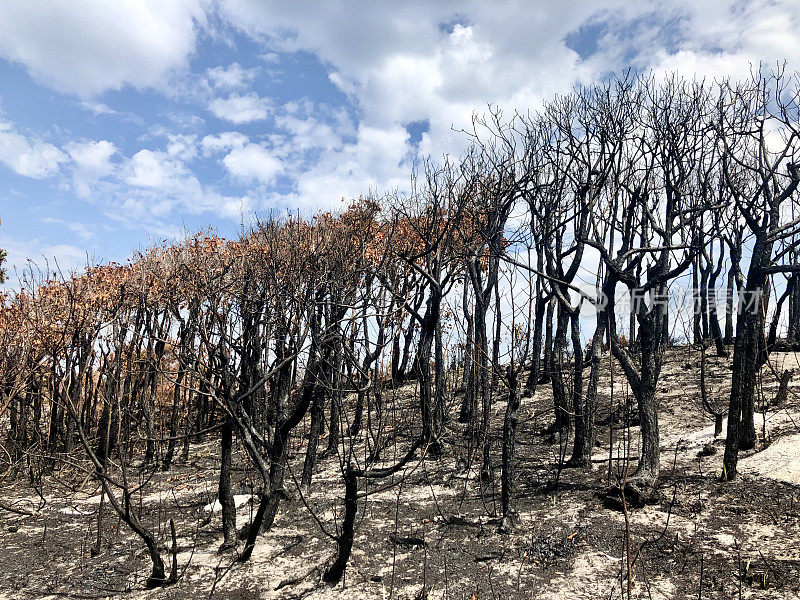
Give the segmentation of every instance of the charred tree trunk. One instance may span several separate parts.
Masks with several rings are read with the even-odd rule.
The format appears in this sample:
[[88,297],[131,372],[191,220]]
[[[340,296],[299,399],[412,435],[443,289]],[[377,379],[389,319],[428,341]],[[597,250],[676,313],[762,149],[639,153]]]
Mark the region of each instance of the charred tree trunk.
[[660,310],[653,310],[656,314],[640,320],[639,338],[641,349],[641,377],[638,393],[634,392],[637,399],[640,419],[641,439],[640,459],[635,476],[643,482],[645,488],[650,487],[654,488],[660,476],[660,453],[658,419],[658,408],[656,398],[656,386],[661,366],[663,347],[658,339],[662,334],[662,324],[659,318]]
[[570,316],[571,337],[573,349],[573,372],[572,403],[575,426],[572,455],[568,461],[567,465],[573,467],[584,467],[590,464],[593,441],[592,423],[590,423],[590,410],[586,403],[586,399],[583,393],[583,381],[584,355],[580,337],[580,317],[579,310],[575,310]]
[[429,452],[438,456],[442,450],[439,439],[440,429],[437,420],[436,402],[439,392],[435,387],[435,372],[439,368],[434,365],[434,373],[431,372],[431,362],[433,358],[436,329],[439,324],[440,310],[440,292],[432,286],[428,300],[425,314],[420,325],[419,344],[417,350],[417,377],[419,384],[420,407],[422,416],[423,438],[428,445]]
[[495,322],[492,350],[492,372],[491,385],[493,389],[496,389],[499,381],[500,367],[499,363],[501,334],[502,318],[501,299],[499,285],[494,285],[495,312],[494,316]]
[[462,376],[462,385],[464,392],[461,407],[459,414],[459,422],[466,423],[470,423],[474,418],[475,393],[474,376],[475,335],[473,310],[469,302],[469,291],[470,287],[465,279],[463,286],[463,293],[462,304],[466,325],[466,335],[464,351],[464,356]]
[[543,370],[539,383],[544,384],[551,382],[551,376],[553,349],[553,327],[554,301],[548,301],[547,306],[545,320],[545,329],[544,354],[542,362]]
[[722,357],[728,357],[728,352],[724,340],[718,316],[717,305],[716,282],[722,270],[724,262],[724,244],[720,240],[720,253],[716,267],[711,270],[709,274],[706,292],[706,304],[708,312],[709,330],[710,335],[714,342],[717,356]]
[[302,385],[297,402],[289,416],[277,423],[270,451],[270,463],[269,478],[265,483],[268,487],[262,494],[257,511],[248,527],[245,546],[238,560],[245,563],[250,557],[260,532],[270,530],[277,515],[283,488],[286,448],[291,432],[302,420],[315,400],[315,396],[321,393],[319,389],[321,385],[321,363],[330,358],[323,348],[318,347],[316,317],[312,315],[312,345]]
[[552,384],[555,420],[553,426],[553,431],[564,435],[570,430],[570,412],[566,386],[564,378],[565,374],[564,361],[566,346],[567,331],[570,317],[564,306],[558,305],[557,322],[553,343],[553,347],[550,359],[550,370]]
[[[641,298],[634,305],[639,326],[639,344],[641,356],[638,367],[629,351],[621,346],[615,332],[613,308],[606,312],[610,325],[612,353],[622,367],[637,403],[640,422],[641,441],[640,446],[640,456],[636,471],[628,480],[626,489],[630,492],[636,502],[647,502],[657,497],[656,487],[660,476],[660,453],[656,386],[660,373],[665,345],[665,331],[664,324],[667,308],[666,288],[664,284],[655,285],[652,296],[652,306],[648,307]],[[666,267],[662,261],[662,268]]]
[[354,528],[357,509],[357,477],[356,472],[351,465],[347,465],[344,473],[345,489],[345,510],[340,532],[336,540],[337,544],[337,552],[334,560],[323,574],[323,579],[326,583],[333,584],[337,583],[341,580],[351,553],[354,537]]
[[301,485],[310,490],[314,468],[316,463],[318,442],[322,431],[324,417],[325,391],[322,385],[316,385],[310,412],[310,426],[306,451],[301,478]]
[[340,387],[341,377],[341,352],[339,352],[335,361],[333,374],[330,413],[330,417],[328,431],[328,444],[325,451],[326,457],[337,452],[341,434],[341,404],[342,404]]
[[542,297],[540,288],[536,301],[534,315],[534,325],[531,358],[531,366],[525,386],[525,391],[526,395],[532,396],[535,392],[540,375],[541,359],[543,341],[542,337],[543,333],[543,323],[547,299]]
[[700,305],[700,313],[702,329],[701,343],[706,340],[710,339],[711,335],[709,327],[709,304],[708,300],[709,284],[709,280],[710,272],[714,265],[709,262],[698,259],[698,264],[701,268],[699,297]]
[[410,320],[407,328],[404,334],[404,341],[402,357],[396,378],[398,382],[402,382],[407,378],[409,371],[409,364],[411,355],[412,343],[415,331],[414,325],[414,321]]
[[703,343],[703,335],[701,327],[701,314],[703,310],[700,303],[701,296],[699,280],[700,264],[700,259],[698,255],[693,262],[692,274],[693,296],[693,343],[697,348]]
[[218,498],[221,508],[223,539],[222,549],[234,548],[236,541],[236,509],[232,491],[231,480],[233,433],[233,428],[230,418],[226,418],[222,425],[220,448],[220,470],[218,492]]
[[795,282],[794,277],[787,279],[786,288],[782,294],[777,300],[772,320],[771,321],[767,336],[765,350],[768,356],[774,348],[777,341],[777,334],[780,318],[784,304],[787,298],[791,298]]
[[796,274],[792,274],[788,285],[792,285],[792,292],[789,297],[789,307],[787,340],[790,344],[795,345],[800,341],[800,286],[797,282],[799,276]]
[[726,300],[726,308],[723,343],[730,346],[733,342],[733,335],[734,331],[733,326],[733,321],[735,301],[735,274],[732,267],[728,270],[727,277]]
[[608,304],[605,309],[598,312],[596,328],[591,341],[589,358],[590,366],[589,378],[587,382],[582,417],[586,434],[579,445],[577,433],[576,432],[575,445],[570,462],[573,466],[591,469],[591,457],[595,442],[595,418],[597,410],[597,391],[602,360],[603,341],[606,336],[608,321],[606,310],[614,310],[614,293],[608,291],[608,285],[615,285],[613,278],[608,277],[603,287]]
[[444,359],[444,352],[442,336],[442,327],[441,320],[437,320],[435,328],[434,347],[434,420],[437,433],[437,440],[439,439],[444,428],[447,416],[445,404],[446,400],[446,377]]
[[513,524],[515,512],[512,507],[513,497],[514,469],[514,462],[516,431],[520,401],[518,382],[517,367],[511,363],[506,369],[508,392],[508,398],[504,420],[503,429],[501,488],[501,505],[502,517],[499,529],[503,532],[508,532],[513,528]]

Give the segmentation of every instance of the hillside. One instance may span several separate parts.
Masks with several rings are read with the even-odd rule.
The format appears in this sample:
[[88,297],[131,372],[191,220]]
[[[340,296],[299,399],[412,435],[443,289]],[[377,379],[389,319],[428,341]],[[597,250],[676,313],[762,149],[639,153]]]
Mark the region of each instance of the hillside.
[[[599,386],[598,436],[591,472],[559,468],[559,446],[545,430],[553,419],[551,389],[541,384],[533,398],[523,398],[519,418],[516,480],[518,520],[511,534],[498,533],[499,476],[481,484],[479,464],[469,463],[463,425],[448,419],[442,458],[418,456],[397,474],[360,489],[354,545],[344,580],[333,588],[320,582],[320,569],[336,547],[326,533],[335,535],[344,510],[339,458],[332,454],[319,461],[310,492],[297,484],[303,456],[301,438],[293,439],[286,482],[287,497],[271,530],[260,538],[249,563],[235,564],[236,552],[220,553],[219,507],[214,505],[218,475],[214,440],[191,445],[188,462],[179,461],[166,473],[131,466],[128,477],[143,486],[137,509],[156,532],[166,554],[170,547],[167,519],[175,518],[180,581],[171,587],[149,591],[142,589],[148,561],[145,549],[116,516],[106,516],[104,545],[98,557],[91,554],[100,488],[83,470],[88,464],[68,464],[42,479],[34,494],[25,481],[3,482],[0,492],[1,509],[0,598],[99,598],[118,595],[127,598],[416,598],[425,586],[431,598],[619,598],[624,583],[626,514],[604,495],[620,482],[622,465],[638,456],[639,428],[626,428],[623,406],[628,393],[624,378],[605,360]],[[800,354],[773,353],[760,375],[758,424],[768,437],[765,449],[743,453],[736,481],[720,482],[722,440],[714,438],[713,417],[703,411],[699,396],[698,351],[682,346],[667,352],[659,385],[662,474],[658,503],[628,510],[634,598],[795,598],[800,590],[800,429],[800,384],[791,382],[787,401],[775,406],[776,372],[800,367]],[[251,499],[256,479],[238,445],[234,450],[234,490],[240,527],[255,511]],[[708,357],[707,381],[712,404],[723,407],[727,397],[730,368],[728,360]],[[501,425],[505,406],[502,389],[492,408],[493,464],[499,463]],[[413,425],[394,420],[385,429],[399,432],[384,458],[387,463],[403,451]],[[415,401],[416,386],[408,383],[390,397],[389,412]],[[449,415],[457,414],[458,395],[449,397]],[[609,470],[609,432],[614,439]],[[612,407],[618,419],[607,419]]]

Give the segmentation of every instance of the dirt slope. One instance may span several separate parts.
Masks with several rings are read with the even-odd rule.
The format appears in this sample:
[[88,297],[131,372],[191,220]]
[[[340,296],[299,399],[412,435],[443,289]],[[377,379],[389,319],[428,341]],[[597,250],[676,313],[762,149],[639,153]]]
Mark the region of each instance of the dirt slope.
[[[380,482],[359,506],[355,544],[345,581],[333,589],[319,584],[314,568],[332,556],[335,531],[343,509],[338,457],[322,460],[310,493],[294,485],[303,452],[292,457],[288,486],[291,497],[283,506],[273,530],[261,538],[249,564],[234,564],[235,554],[220,554],[219,513],[212,512],[216,489],[215,442],[193,445],[190,460],[145,482],[146,473],[137,473],[146,487],[140,506],[144,520],[158,529],[166,549],[168,517],[176,519],[181,577],[179,584],[162,590],[143,590],[148,563],[142,545],[114,518],[106,518],[104,553],[93,558],[88,551],[94,541],[99,489],[80,470],[65,468],[44,479],[36,494],[26,482],[0,481],[0,501],[32,514],[28,516],[0,510],[0,598],[239,598],[416,598],[425,587],[430,598],[620,598],[624,561],[625,515],[604,506],[600,494],[618,479],[628,446],[634,458],[639,444],[635,427],[627,438],[624,422],[608,422],[608,414],[629,396],[620,370],[607,371],[602,374],[597,450],[592,473],[558,469],[559,443],[549,443],[545,430],[551,418],[549,389],[543,388],[522,404],[519,436],[517,492],[518,523],[513,534],[499,535],[495,518],[499,500],[499,479],[482,486],[460,424],[450,421],[444,459],[417,461],[393,481]],[[800,375],[791,385],[788,401],[782,406],[768,405],[759,418],[759,431],[767,434],[767,447],[743,456],[739,480],[724,484],[718,481],[722,445],[713,436],[713,419],[700,407],[698,354],[685,348],[669,352],[659,387],[662,464],[661,503],[630,512],[630,538],[636,598],[698,598],[702,571],[702,598],[752,598],[795,598],[800,588],[800,434]],[[249,500],[256,483],[243,455],[237,461],[238,525],[244,525],[254,508]],[[730,370],[726,359],[709,358],[709,387],[713,403],[724,407]],[[760,388],[764,399],[771,402],[777,388],[774,373],[800,365],[794,353],[772,356],[772,369],[764,369]],[[497,437],[505,407],[501,391],[493,409],[494,432]],[[389,534],[424,539],[424,545],[393,544]],[[396,401],[414,403],[413,387],[406,387]],[[613,435],[611,481],[608,466],[610,431]],[[495,439],[494,457],[499,465],[499,439]],[[299,582],[276,589],[291,578]]]

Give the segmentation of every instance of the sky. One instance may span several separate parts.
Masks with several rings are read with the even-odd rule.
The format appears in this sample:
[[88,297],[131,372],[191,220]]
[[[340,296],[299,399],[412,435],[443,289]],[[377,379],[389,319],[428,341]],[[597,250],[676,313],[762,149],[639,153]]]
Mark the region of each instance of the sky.
[[342,208],[342,201],[364,193],[408,189],[412,166],[423,157],[457,156],[465,148],[471,116],[496,104],[507,114],[534,109],[555,95],[628,69],[703,78],[745,77],[755,65],[787,62],[789,70],[800,69],[800,0],[686,0],[664,1],[580,0],[509,2],[271,2],[263,0],[3,0],[0,9],[0,248],[7,249],[11,285],[31,260],[68,270],[90,263],[125,260],[135,250],[211,227],[222,236],[233,236],[255,217],[296,210],[305,213]]

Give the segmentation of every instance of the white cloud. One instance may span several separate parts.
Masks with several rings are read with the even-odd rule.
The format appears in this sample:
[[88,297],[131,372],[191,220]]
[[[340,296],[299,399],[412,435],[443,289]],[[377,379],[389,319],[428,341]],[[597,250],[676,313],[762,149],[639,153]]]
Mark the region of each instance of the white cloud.
[[92,112],[96,115],[105,114],[117,114],[117,111],[113,109],[106,104],[101,102],[86,101],[82,101],[78,103],[80,107],[88,111]]
[[3,3],[3,15],[0,21],[0,56],[23,64],[35,78],[61,91],[90,97],[109,89],[118,89],[127,84],[140,88],[162,85],[171,73],[186,66],[188,57],[194,49],[198,27],[206,22],[205,0],[118,0],[110,4],[102,0],[87,0],[80,2],[11,0]]
[[260,145],[249,143],[241,147],[235,148],[221,160],[229,173],[236,179],[246,182],[257,181],[263,183],[270,183],[282,171],[283,167],[281,161],[270,153],[267,149]]
[[283,145],[285,154],[303,152],[312,149],[321,149],[327,151],[341,149],[343,142],[343,136],[356,134],[351,122],[344,109],[329,115],[308,101],[301,104],[295,103],[288,103],[283,107],[284,112],[275,118],[276,126],[287,133]]
[[77,222],[67,223],[67,227],[80,238],[84,240],[92,238],[94,234],[87,225]]
[[410,180],[410,165],[407,160],[408,154],[408,133],[403,127],[397,126],[388,130],[362,126],[357,132],[355,141],[345,144],[338,150],[324,153],[306,170],[296,174],[295,191],[290,194],[273,197],[273,201],[288,209],[299,208],[310,213],[318,209],[339,207],[342,198],[351,199],[374,190],[380,192],[407,188]]
[[[271,3],[267,9],[261,0],[224,0],[220,12],[241,29],[276,52],[308,51],[314,53],[328,70],[330,81],[349,96],[359,118],[355,144],[343,144],[343,135],[317,110],[304,115],[278,114],[275,123],[289,134],[280,148],[319,149],[322,153],[306,173],[299,174],[296,187],[299,194],[321,193],[334,198],[375,188],[384,189],[408,184],[408,163],[398,166],[415,151],[405,128],[410,122],[429,122],[429,129],[419,146],[420,152],[438,156],[459,153],[468,142],[467,137],[453,130],[468,127],[474,110],[484,110],[488,103],[498,103],[508,111],[529,109],[586,76],[578,54],[565,45],[564,37],[588,20],[624,6],[622,0],[612,0],[601,5],[587,0],[559,4],[537,3],[491,6],[476,1],[461,4],[409,1],[400,6],[366,2],[318,4],[312,12],[303,3]],[[305,198],[293,196],[285,200],[299,203],[326,202],[321,196]]]
[[40,179],[52,176],[58,173],[60,164],[68,161],[67,155],[52,144],[38,140],[28,138],[16,132],[9,123],[0,122],[0,161],[20,175],[36,179]]
[[[670,3],[577,0],[560,3],[539,2],[496,4],[472,1],[457,4],[411,0],[400,5],[368,2],[327,2],[309,10],[307,4],[271,2],[265,6],[264,0],[222,0],[219,11],[233,24],[273,52],[311,51],[326,66],[331,82],[349,96],[360,117],[358,143],[364,150],[324,142],[314,144],[318,132],[307,134],[319,114],[308,114],[304,120],[278,114],[275,122],[289,133],[281,147],[326,148],[316,164],[298,180],[297,190],[303,190],[315,176],[328,187],[344,174],[340,160],[347,160],[348,168],[362,177],[364,187],[375,181],[382,188],[397,180],[393,165],[400,151],[413,152],[407,140],[399,143],[398,129],[416,121],[428,121],[430,130],[423,134],[418,152],[435,156],[460,153],[469,140],[457,130],[469,128],[473,111],[485,112],[488,103],[500,105],[507,115],[541,106],[542,101],[569,90],[575,83],[588,83],[633,64],[639,69],[676,70],[688,76],[747,75],[751,64],[788,58],[792,69],[800,65],[800,23],[795,0],[713,0],[680,0]],[[597,38],[586,41],[582,56],[564,41],[568,38]],[[378,144],[377,156],[366,149],[374,147],[373,131],[392,144]],[[334,140],[322,134],[320,140]]]
[[271,110],[271,101],[267,98],[260,97],[255,92],[244,95],[230,95],[227,99],[219,98],[213,99],[209,105],[209,109],[217,118],[229,121],[236,124],[241,124],[266,119]]
[[217,66],[206,70],[206,76],[212,87],[220,89],[233,89],[243,87],[254,80],[259,68],[244,69],[237,63],[233,63],[228,67]]
[[85,173],[90,174],[95,177],[102,177],[111,173],[114,167],[110,159],[117,151],[116,145],[107,140],[102,140],[96,142],[92,141],[80,143],[76,142],[70,142],[63,147],[69,154],[77,169]]
[[213,154],[223,151],[227,151],[234,148],[239,148],[243,146],[249,141],[247,137],[239,132],[230,131],[221,133],[217,135],[208,135],[203,138],[200,145],[204,156],[208,157]]
[[192,161],[197,155],[197,149],[196,144],[197,136],[193,134],[189,135],[185,134],[167,134],[168,143],[167,148],[167,152],[170,157],[176,158],[182,161]]
[[[177,211],[191,214],[212,213],[225,218],[238,218],[242,212],[253,210],[256,202],[247,196],[236,197],[220,194],[212,186],[202,184],[194,172],[179,159],[171,155],[167,151],[143,149],[135,153],[125,164],[117,185],[109,194],[115,199],[114,212],[106,215],[121,221],[139,226],[146,222],[149,231],[166,231],[174,228],[168,219]],[[261,165],[261,175],[265,166]],[[251,165],[254,170],[258,167]]]
[[57,224],[65,227],[71,231],[82,240],[86,240],[91,239],[94,235],[93,231],[85,224],[80,222],[69,222],[59,218],[49,217],[41,218],[42,223],[49,224]]
[[84,142],[70,142],[64,146],[73,163],[73,186],[77,195],[82,198],[86,198],[90,196],[93,190],[93,185],[97,180],[107,176],[114,172],[115,166],[111,158],[117,151],[116,145],[107,140]]
[[182,162],[173,160],[165,152],[143,149],[134,154],[131,158],[127,167],[128,174],[125,178],[125,182],[136,187],[158,189],[167,189],[186,179],[189,174],[188,170]]
[[642,44],[636,44],[638,62],[661,73],[677,71],[687,76],[714,78],[732,77],[736,79],[747,78],[762,62],[768,69],[787,60],[791,70],[800,64],[800,17],[795,0],[754,0],[745,3],[726,0],[715,2],[677,1],[675,10],[681,17],[679,32],[683,35],[676,49],[664,42],[651,56]]
[[[166,95],[148,134],[138,139],[162,145],[121,157],[111,139],[124,148],[123,137],[56,147],[0,123],[0,160],[19,174],[37,178],[56,175],[68,161],[77,195],[102,198],[119,219],[141,220],[152,231],[166,230],[183,214],[207,213],[230,216],[271,203],[315,209],[367,191],[408,187],[410,166],[415,154],[457,155],[469,141],[458,129],[469,128],[473,111],[484,111],[488,103],[497,103],[508,115],[540,106],[543,100],[632,64],[637,68],[712,76],[748,74],[751,64],[788,57],[790,71],[800,66],[800,21],[794,0],[678,0],[669,3],[583,0],[490,4],[476,0],[458,3],[410,1],[399,4],[336,0],[320,3],[255,0],[120,0],[111,7],[100,0],[71,2],[12,0],[4,5],[0,28],[0,56],[23,64],[38,81],[82,97],[68,101],[98,115],[115,114],[106,99],[122,112],[108,124],[120,122],[133,95],[112,102],[98,94],[125,86],[154,87]],[[304,76],[316,77],[319,65],[346,100],[314,80],[305,97],[283,104],[258,85],[278,68],[289,92],[305,89]],[[201,28],[232,51],[220,65],[186,74],[197,41],[211,43]],[[263,136],[252,140],[240,131],[219,131],[219,122],[202,120],[204,108],[231,127],[263,121]],[[219,160],[229,176],[217,184],[192,163],[199,156]],[[415,121],[430,124],[417,145],[413,145],[406,128]],[[319,60],[312,73],[305,73],[306,55],[289,69],[297,52],[312,54]],[[215,186],[251,187],[243,197],[222,195]],[[271,188],[279,176],[292,182],[290,194]],[[575,38],[594,37],[578,53],[570,47]],[[257,56],[263,61],[257,68],[243,68]],[[237,44],[240,33],[251,37],[252,44]],[[205,22],[212,11],[211,28]]]

